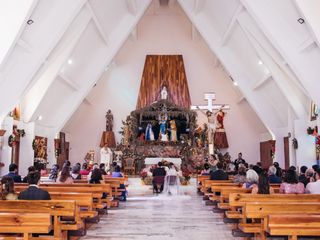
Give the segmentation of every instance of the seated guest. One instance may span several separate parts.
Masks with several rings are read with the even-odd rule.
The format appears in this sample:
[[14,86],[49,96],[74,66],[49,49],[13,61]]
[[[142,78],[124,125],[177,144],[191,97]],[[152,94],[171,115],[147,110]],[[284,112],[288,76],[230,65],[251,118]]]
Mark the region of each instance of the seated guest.
[[[32,172],[35,172],[36,170],[34,166],[30,166],[28,169],[28,174]],[[27,177],[29,176],[25,176],[22,181],[25,183],[27,183]]]
[[99,169],[99,167],[97,163],[94,163],[92,166],[92,168],[90,172],[87,177],[88,182],[90,182],[92,174],[95,169]]
[[319,168],[320,167],[316,164],[312,166],[312,169],[315,171],[313,172],[317,172],[317,171]]
[[90,172],[90,170],[88,168],[88,164],[87,163],[83,163],[82,168],[80,172],[81,175],[83,175],[87,176]]
[[290,170],[296,171],[297,170],[295,166],[291,166],[287,169]]
[[281,178],[282,178],[282,169],[280,167],[278,162],[274,162],[273,164],[275,168],[276,167],[277,170],[276,175],[277,176]]
[[102,175],[107,175],[106,171],[105,170],[105,165],[106,164],[102,163],[99,165],[99,168],[101,172]]
[[211,171],[210,174],[210,180],[228,180],[228,174],[222,170],[223,166],[223,164],[219,161],[216,166],[217,166],[217,170],[215,171]]
[[69,170],[69,166],[67,165],[65,165],[62,170],[60,175],[57,180],[57,183],[61,183],[70,184],[74,183],[74,181],[71,175]]
[[46,164],[41,164],[40,167],[40,175],[42,176],[46,176],[47,174]]
[[306,193],[315,194],[320,194],[320,169],[317,169],[315,176],[316,174],[316,181],[314,182],[309,182],[306,187]]
[[78,166],[77,164],[73,166],[72,169],[71,177],[75,180],[80,180],[81,178],[80,169],[79,164]]
[[35,171],[37,172],[32,172],[29,174],[28,175],[28,181],[29,187],[25,190],[19,193],[18,199],[23,200],[49,200],[51,199],[50,194],[46,191],[39,188],[40,177],[41,177],[39,172]]
[[210,165],[207,163],[204,164],[204,169],[202,170],[200,174],[203,175],[210,175]]
[[310,182],[315,182],[316,180],[316,176],[314,175],[316,175],[313,169],[308,169],[305,174],[307,179],[308,184]]
[[[164,178],[166,174],[166,170],[163,167],[163,166],[162,162],[158,162],[158,166],[154,169],[152,173],[153,177],[153,188],[156,193],[161,193],[163,191],[164,183]],[[158,185],[160,185],[160,189],[158,189]]]
[[4,176],[1,180],[1,186],[0,199],[3,200],[17,200],[18,196],[15,192],[14,189],[14,182],[12,178],[8,176]]
[[259,175],[264,173],[264,170],[258,165],[254,165],[252,169]]
[[98,168],[97,168],[93,170],[92,173],[89,183],[92,184],[99,184],[103,183],[103,180],[101,170]]
[[258,185],[254,184],[252,188],[252,194],[274,194],[274,191],[272,187],[270,187],[268,178],[267,177],[265,174],[260,174],[259,176]]
[[273,164],[272,166],[270,166],[268,171],[269,179],[269,183],[281,183],[282,181],[280,176],[279,178],[276,174],[277,170],[275,166],[274,168]]
[[11,177],[14,181],[14,182],[18,183],[22,182],[21,176],[19,175],[18,174],[18,166],[15,164],[13,163],[9,165],[9,173],[5,176],[7,176]]
[[117,162],[112,162],[111,166],[110,167],[110,173],[113,174],[111,173],[115,171],[115,167],[118,166]]
[[258,180],[259,180],[259,176],[258,176],[257,172],[252,169],[249,169],[246,173],[246,181],[243,185],[242,187],[245,188],[252,188],[256,186],[257,186]]
[[298,193],[296,194],[301,194],[305,192],[305,188],[303,184],[304,183],[298,182],[298,177],[296,173],[293,169],[289,170],[288,170],[285,177],[285,181],[280,185],[280,189],[279,191],[280,193],[289,194]]
[[306,176],[306,172],[308,168],[306,167],[308,166],[303,166],[301,167],[300,168],[300,174],[298,180],[299,182],[303,183],[305,187],[306,187],[306,186],[309,182]]
[[56,180],[58,177],[59,170],[59,166],[58,164],[54,164],[51,169],[50,171],[49,178],[50,179],[56,181]]
[[238,171],[238,173],[234,176],[233,181],[234,183],[238,183],[242,184],[246,182],[246,168],[242,166],[239,166]]
[[117,165],[114,170],[114,172],[112,172],[112,177],[114,178],[119,177],[123,177],[123,174],[121,172],[120,166]]
[[[123,174],[121,172],[120,166],[117,165],[114,170],[114,172],[112,172],[112,177],[114,178],[123,177]],[[121,199],[119,200],[123,201],[126,201],[126,191],[122,191]],[[124,190],[126,189],[124,184],[120,184],[120,189],[124,189]]]

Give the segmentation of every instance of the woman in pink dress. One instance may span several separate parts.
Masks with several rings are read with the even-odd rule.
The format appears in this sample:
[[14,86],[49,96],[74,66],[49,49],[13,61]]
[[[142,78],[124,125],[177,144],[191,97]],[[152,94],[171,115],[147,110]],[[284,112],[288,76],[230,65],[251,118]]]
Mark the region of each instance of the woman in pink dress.
[[298,181],[298,177],[295,171],[293,170],[288,170],[286,174],[285,180],[280,186],[280,193],[287,194],[301,194],[305,193],[305,188],[303,183],[299,182]]
[[74,183],[74,181],[71,175],[69,170],[69,166],[65,165],[62,170],[61,173],[60,177],[58,177],[57,182],[58,183],[70,184]]

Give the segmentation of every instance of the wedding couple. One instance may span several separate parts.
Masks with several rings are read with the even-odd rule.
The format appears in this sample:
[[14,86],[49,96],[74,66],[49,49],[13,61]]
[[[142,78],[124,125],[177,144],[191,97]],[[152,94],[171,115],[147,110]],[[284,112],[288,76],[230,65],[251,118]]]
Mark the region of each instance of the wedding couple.
[[163,192],[170,195],[172,194],[177,195],[179,194],[179,188],[180,184],[179,175],[173,163],[171,163],[167,166],[163,166],[163,162],[159,162],[157,167],[153,171],[153,189],[155,193],[159,193]]

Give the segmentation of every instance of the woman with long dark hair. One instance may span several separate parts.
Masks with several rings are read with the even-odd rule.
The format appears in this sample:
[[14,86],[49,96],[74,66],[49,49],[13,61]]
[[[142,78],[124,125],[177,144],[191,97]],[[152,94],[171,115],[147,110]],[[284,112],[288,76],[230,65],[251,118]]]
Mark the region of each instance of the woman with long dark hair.
[[15,192],[14,189],[14,181],[11,177],[7,176],[3,176],[1,180],[1,186],[0,199],[3,200],[17,200],[18,196]]
[[258,184],[256,185],[252,188],[252,194],[274,194],[274,191],[272,187],[270,187],[269,180],[267,176],[263,173],[259,175]]
[[280,193],[289,194],[295,193],[300,194],[305,193],[305,188],[303,183],[299,182],[298,181],[298,177],[296,173],[293,169],[289,169],[291,170],[288,170],[285,177],[285,181],[280,185]]
[[102,175],[102,173],[100,169],[98,168],[94,169],[92,172],[91,179],[90,179],[89,183],[94,184],[98,184],[102,183],[101,181],[103,180]]
[[62,170],[61,173],[60,177],[58,179],[57,183],[62,183],[69,184],[74,183],[74,181],[71,175],[69,170],[69,166],[67,165],[65,165]]

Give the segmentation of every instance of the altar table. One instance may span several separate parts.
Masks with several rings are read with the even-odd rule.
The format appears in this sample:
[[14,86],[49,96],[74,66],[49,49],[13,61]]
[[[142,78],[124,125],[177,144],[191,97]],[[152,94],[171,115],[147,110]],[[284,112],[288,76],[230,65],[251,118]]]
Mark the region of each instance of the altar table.
[[171,162],[177,167],[180,168],[181,166],[182,161],[181,158],[174,158],[158,157],[148,157],[146,158],[145,159],[145,165],[154,165],[159,163],[157,162],[160,162],[164,160],[164,161]]

